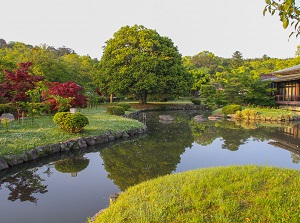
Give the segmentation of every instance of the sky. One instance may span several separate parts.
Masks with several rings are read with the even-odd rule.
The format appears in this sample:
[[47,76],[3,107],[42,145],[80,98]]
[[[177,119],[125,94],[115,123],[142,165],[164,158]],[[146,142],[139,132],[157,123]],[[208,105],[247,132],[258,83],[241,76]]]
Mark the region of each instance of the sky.
[[[78,55],[89,55],[93,58],[101,59],[103,52],[103,47],[108,39],[112,38],[114,33],[124,26],[142,25],[150,29],[154,29],[162,36],[166,36],[170,38],[183,56],[192,56],[204,51],[209,51],[220,57],[231,58],[234,51],[240,51],[244,58],[256,58],[261,57],[265,54],[271,57],[286,58],[294,57],[297,47],[300,43],[300,37],[292,36],[289,40],[290,29],[284,30],[278,16],[262,15],[266,0],[150,0],[38,0],[1,0],[0,19],[0,37],[8,42],[17,41],[33,45],[45,44],[56,48],[64,46],[73,49]],[[300,6],[300,0],[296,0],[296,4]]]

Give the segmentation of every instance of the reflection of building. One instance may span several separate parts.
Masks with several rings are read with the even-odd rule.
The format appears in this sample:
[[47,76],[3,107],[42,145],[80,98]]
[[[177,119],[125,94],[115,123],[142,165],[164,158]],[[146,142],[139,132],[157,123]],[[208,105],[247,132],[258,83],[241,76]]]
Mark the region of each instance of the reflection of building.
[[298,155],[300,155],[300,125],[299,123],[294,125],[291,127],[285,127],[280,131],[276,131],[276,133],[271,135],[271,139],[275,140],[268,143],[277,147],[282,148],[289,151],[294,153]]
[[276,104],[281,105],[300,106],[300,63],[299,65],[288,68],[267,74],[262,75],[262,79],[265,80],[271,80],[272,82],[272,87],[277,89],[276,90],[275,95],[275,100]]

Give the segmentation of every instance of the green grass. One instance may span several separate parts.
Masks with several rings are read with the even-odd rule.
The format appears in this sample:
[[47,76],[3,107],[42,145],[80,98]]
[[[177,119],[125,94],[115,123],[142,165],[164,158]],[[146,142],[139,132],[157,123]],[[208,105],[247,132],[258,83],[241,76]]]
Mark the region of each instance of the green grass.
[[[287,110],[282,109],[270,108],[250,108],[250,109],[257,111],[259,115],[263,115],[267,117],[277,117],[281,115],[281,116],[288,115],[295,115],[295,112]],[[245,109],[244,107],[243,109]]]
[[285,222],[294,223],[299,222],[300,216],[299,204],[300,202],[300,171],[272,167],[254,166],[233,166],[229,167],[220,167],[201,169],[157,178],[137,185],[130,188],[120,195],[118,199],[96,218],[95,223],[106,222],[133,222],[137,223],[172,222],[216,222],[220,223],[253,222]]
[[[109,131],[116,132],[114,131],[125,130],[141,127],[143,125],[135,120],[123,118],[123,117],[109,115],[105,111],[105,105],[97,109],[85,109],[81,111],[89,120],[89,125],[86,126],[82,132],[76,134],[68,133],[58,128],[58,126],[52,122],[53,115],[40,116],[34,119],[33,125],[30,118],[24,120],[24,123],[16,121],[10,122],[8,126],[8,130],[7,132],[3,125],[0,125],[0,157],[10,154],[20,154],[25,151],[27,151],[37,146],[51,144],[60,142],[75,138],[90,136],[95,136]],[[127,112],[132,112],[136,110],[131,109]]]

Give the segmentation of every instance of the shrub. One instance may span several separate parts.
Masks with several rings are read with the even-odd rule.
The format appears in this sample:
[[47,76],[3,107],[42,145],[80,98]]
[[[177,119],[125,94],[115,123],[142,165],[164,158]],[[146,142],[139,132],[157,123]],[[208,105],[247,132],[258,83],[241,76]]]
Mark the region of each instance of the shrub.
[[200,105],[201,104],[201,100],[198,98],[194,98],[193,100],[192,98],[192,103],[196,105]]
[[3,113],[15,113],[16,111],[16,107],[11,104],[12,103],[8,103],[6,104],[0,104],[0,115]]
[[250,119],[251,111],[251,109],[244,109],[244,111],[243,109],[241,113],[243,118],[246,119]]
[[119,103],[116,105],[123,107],[125,111],[129,110],[131,107],[131,105],[127,103]]
[[89,124],[89,122],[88,120],[83,114],[79,113],[73,113],[75,114],[68,112],[59,112],[55,114],[53,118],[53,122],[59,125],[60,127],[61,128],[67,131],[67,132],[76,133],[80,132],[85,126]]
[[237,112],[235,111],[240,111],[242,110],[242,106],[241,105],[233,104],[232,105],[228,105],[223,107],[222,109],[222,113],[225,115],[231,114],[235,114]]
[[100,96],[98,102],[101,103],[106,103],[110,101],[109,97]]
[[125,113],[125,109],[123,107],[119,106],[107,106],[106,108],[106,112],[112,115],[124,115]]
[[236,111],[235,116],[236,119],[242,119],[242,115],[241,111],[237,110],[239,111]]

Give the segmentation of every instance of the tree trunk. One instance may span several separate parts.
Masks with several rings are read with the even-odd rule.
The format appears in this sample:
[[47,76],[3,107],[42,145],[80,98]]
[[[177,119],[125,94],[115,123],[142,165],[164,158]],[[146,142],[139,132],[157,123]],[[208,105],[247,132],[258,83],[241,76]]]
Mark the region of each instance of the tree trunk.
[[147,102],[147,95],[148,95],[147,91],[142,91],[140,95],[139,96],[139,103],[142,104],[146,104]]

